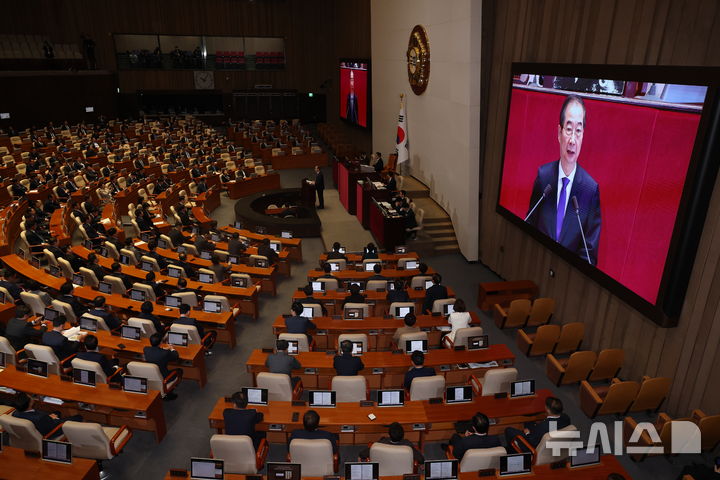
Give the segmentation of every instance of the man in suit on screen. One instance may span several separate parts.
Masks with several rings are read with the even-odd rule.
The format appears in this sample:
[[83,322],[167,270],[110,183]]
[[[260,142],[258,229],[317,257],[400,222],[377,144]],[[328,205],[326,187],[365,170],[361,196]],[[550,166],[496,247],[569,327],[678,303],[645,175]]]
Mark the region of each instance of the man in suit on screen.
[[[545,234],[593,265],[597,265],[597,256],[601,225],[600,197],[598,184],[585,169],[578,165],[586,121],[586,110],[582,98],[576,95],[569,95],[561,107],[558,135],[560,159],[539,167],[530,200],[526,221]],[[576,213],[575,201],[578,209]]]
[[354,89],[354,73],[351,69],[349,80],[349,88],[350,90],[346,98],[346,119],[351,122],[358,123],[358,99]]

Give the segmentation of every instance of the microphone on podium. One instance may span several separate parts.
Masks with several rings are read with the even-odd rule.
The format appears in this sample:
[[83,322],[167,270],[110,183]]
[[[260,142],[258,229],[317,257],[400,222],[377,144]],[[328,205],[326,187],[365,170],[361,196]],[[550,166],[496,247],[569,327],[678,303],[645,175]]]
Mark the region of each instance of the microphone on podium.
[[525,218],[524,221],[527,221],[541,202],[545,199],[547,195],[551,192],[552,188],[550,184],[547,184],[543,191],[542,195]]
[[580,219],[578,202],[576,196],[572,196],[571,199],[573,207],[575,211],[579,226],[585,250],[588,263],[592,265],[589,254],[584,233],[582,224]]

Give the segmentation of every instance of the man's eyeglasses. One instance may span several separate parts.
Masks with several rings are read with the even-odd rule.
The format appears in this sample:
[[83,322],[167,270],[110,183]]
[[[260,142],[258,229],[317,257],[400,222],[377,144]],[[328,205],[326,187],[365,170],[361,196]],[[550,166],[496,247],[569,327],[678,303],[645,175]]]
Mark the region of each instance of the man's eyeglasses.
[[582,128],[578,128],[572,129],[574,128],[570,126],[566,126],[563,130],[564,135],[569,138],[574,134],[576,138],[580,139],[580,137],[581,139],[583,134],[583,130]]

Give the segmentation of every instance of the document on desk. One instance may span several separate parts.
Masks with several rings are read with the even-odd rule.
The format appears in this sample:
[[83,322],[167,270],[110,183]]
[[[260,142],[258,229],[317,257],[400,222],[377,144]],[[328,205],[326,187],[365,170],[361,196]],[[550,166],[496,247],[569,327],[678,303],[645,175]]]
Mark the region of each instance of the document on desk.
[[452,462],[448,461],[444,461],[442,462],[434,462],[430,464],[430,478],[452,478]]
[[353,480],[373,480],[373,465],[369,463],[364,465],[362,464],[357,464],[351,465],[351,475],[350,475]]
[[490,368],[497,367],[500,365],[495,361],[491,361],[489,362],[485,362],[481,363],[475,362],[469,362],[468,364],[471,368],[475,369],[476,368]]
[[332,399],[331,392],[316,392],[314,393],[315,397],[315,403],[319,405],[332,405]]
[[262,403],[262,391],[259,389],[248,389],[248,402],[251,403]]
[[514,456],[507,456],[507,473],[516,473],[524,471],[524,457],[520,455]]
[[76,326],[63,331],[62,333],[66,338],[71,339],[76,336],[80,333],[80,327]]

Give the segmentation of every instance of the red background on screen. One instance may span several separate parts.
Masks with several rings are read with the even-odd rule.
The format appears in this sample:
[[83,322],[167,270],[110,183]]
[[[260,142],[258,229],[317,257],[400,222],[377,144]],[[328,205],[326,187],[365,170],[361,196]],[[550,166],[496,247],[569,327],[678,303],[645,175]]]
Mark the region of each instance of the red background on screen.
[[340,117],[346,119],[346,104],[347,96],[350,90],[349,84],[350,72],[353,71],[354,83],[354,88],[358,101],[358,125],[367,127],[367,70],[361,70],[345,68],[340,68]]
[[[677,112],[621,103],[584,98],[587,114],[583,142],[578,162],[599,184],[602,224],[598,255],[598,268],[651,303],[656,301],[700,118],[700,114]],[[500,204],[518,217],[524,218],[527,213],[534,180],[539,166],[560,158],[557,134],[559,114],[565,95],[561,95],[513,88],[510,109],[503,170]]]

